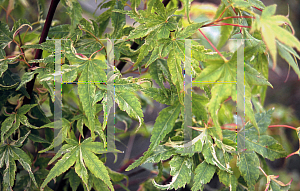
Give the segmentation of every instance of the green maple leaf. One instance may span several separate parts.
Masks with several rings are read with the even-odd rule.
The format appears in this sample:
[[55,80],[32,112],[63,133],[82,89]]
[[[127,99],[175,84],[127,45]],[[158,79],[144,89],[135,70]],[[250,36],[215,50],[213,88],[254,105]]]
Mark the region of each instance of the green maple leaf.
[[1,47],[0,48],[3,49],[11,43],[13,39],[13,32],[9,30],[9,29],[8,25],[2,22],[0,22],[0,29],[1,33],[0,38],[0,43]]
[[258,156],[257,157],[256,153],[249,152],[244,152],[240,154],[239,153],[238,158],[237,165],[241,173],[241,174],[247,183],[248,187],[250,190],[254,190],[254,186],[256,182],[256,181],[259,177],[259,172],[260,174],[259,168],[260,164]]
[[263,10],[261,16],[257,15],[256,14],[256,19],[255,19],[250,32],[252,32],[256,30],[260,31],[267,48],[269,51],[272,57],[273,63],[273,67],[275,68],[277,60],[277,46],[276,44],[277,40],[291,48],[296,48],[299,52],[300,50],[300,43],[298,39],[291,33],[285,29],[281,27],[280,26],[286,23],[292,28],[292,25],[288,18],[285,17],[280,15],[274,15],[276,11],[276,6],[278,5],[270,5]]
[[3,74],[8,68],[8,64],[12,63],[19,57],[17,56],[16,56],[12,58],[6,58],[6,54],[4,50],[2,49],[0,49],[0,76],[1,78]]
[[80,22],[80,21],[82,18],[82,9],[80,4],[76,1],[71,1],[73,2],[66,2],[65,7],[66,5],[67,13],[71,19],[70,29],[70,33],[68,34],[73,34],[75,30],[75,29]]
[[123,91],[125,92],[115,92],[116,103],[119,105],[120,109],[127,112],[129,116],[129,117],[136,118],[139,120],[139,128],[143,122],[143,112],[141,108],[141,105],[139,101],[134,95],[133,93],[127,92]]
[[[143,117],[144,117],[140,102],[138,98],[134,95],[134,91],[135,92],[141,88],[139,82],[136,82],[135,79],[129,78],[125,79],[121,78],[116,78],[115,80],[114,78],[115,96],[115,100],[121,110],[125,111],[129,116],[130,117],[138,120],[139,122],[139,126],[138,128],[142,125],[144,120]],[[107,123],[107,116],[109,112],[109,110],[112,105],[107,105],[107,103],[111,104],[112,102],[111,97],[110,99],[106,93],[103,98],[103,111],[107,114],[104,117],[103,128],[104,130]],[[107,92],[107,86],[102,84],[97,84],[97,87],[102,90],[106,92]]]
[[[124,14],[116,12],[113,12],[111,16],[112,21],[112,25],[114,28],[114,33],[113,31],[112,37],[116,39],[120,38],[122,34],[121,32],[126,23],[126,19]],[[118,0],[115,5],[114,8],[115,9],[124,10],[124,6],[122,2],[123,1]]]
[[[103,143],[99,142],[93,142],[91,137],[83,141],[82,143],[78,143],[78,142],[72,139],[65,139],[67,142],[67,144],[63,145],[55,156],[49,163],[50,164],[56,160],[57,158],[62,157],[50,171],[43,183],[42,182],[41,189],[42,189],[54,178],[58,176],[66,171],[75,164],[75,171],[82,180],[87,187],[88,185],[88,173],[87,169],[97,178],[101,179],[106,185],[110,190],[114,190],[113,186],[110,180],[109,174],[104,164],[95,154],[100,154],[107,153],[107,149],[104,148]],[[62,153],[67,153],[65,154],[62,156]]]
[[148,157],[147,160],[143,163],[157,163],[161,161],[169,159],[171,156],[175,154],[175,150],[162,145],[160,145],[156,147],[150,155],[149,159]]
[[[196,77],[195,81],[206,82],[232,82],[236,81],[236,69],[237,53],[236,51],[228,62],[224,62],[223,60],[219,60],[211,61],[209,65]],[[228,83],[220,84],[218,83],[212,86],[211,92],[212,96],[208,104],[208,109],[215,124],[216,125],[219,136],[221,136],[221,131],[220,126],[218,122],[218,111],[220,108],[220,104],[226,99],[231,96],[233,100],[236,100],[236,84],[232,84]],[[252,108],[251,97],[251,89],[249,84],[254,85],[268,85],[272,87],[271,85],[264,76],[260,74],[257,70],[253,68],[249,65],[244,63],[245,85],[245,112],[246,114],[257,129],[258,129]],[[258,45],[254,47],[247,47],[245,50],[245,59],[247,60],[253,53],[257,51],[259,46]]]
[[[286,152],[280,144],[272,137],[268,135],[261,135],[258,139],[258,133],[256,129],[254,128],[252,124],[248,123],[245,126],[245,128],[238,132],[237,137],[237,142],[240,143],[245,142],[245,148],[249,151],[255,151],[255,152],[272,161],[279,158],[286,157],[287,153]],[[256,120],[261,134],[265,133],[270,123],[270,117],[274,110],[270,110],[266,112],[259,114],[259,113],[255,115]]]
[[9,144],[2,144],[0,147],[0,167],[1,169],[5,162],[6,166],[6,167],[3,173],[3,183],[4,187],[12,189],[14,185],[16,168],[15,160],[18,160],[23,167],[29,174],[30,177],[34,183],[36,187],[38,187],[37,183],[33,174],[31,170],[31,161],[30,157],[21,149],[17,147],[22,147],[23,143],[30,133],[29,131],[24,137],[21,137],[17,140]]
[[170,164],[171,170],[170,174],[172,177],[172,181],[169,183],[165,185],[160,185],[155,182],[155,180],[153,180],[153,182],[154,186],[158,188],[163,190],[170,189],[177,189],[181,187],[183,187],[190,182],[192,171],[192,164],[193,162],[191,158],[187,157],[178,156],[176,155],[171,159]]
[[29,123],[27,118],[25,115],[29,110],[37,105],[38,104],[26,104],[28,105],[24,105],[18,109],[16,113],[10,114],[3,122],[1,126],[1,141],[2,143],[17,130],[20,126],[20,124],[22,124],[28,127],[37,129],[39,127],[36,127],[32,125]]
[[48,151],[53,148],[58,146],[62,144],[67,137],[69,131],[71,127],[70,126],[70,121],[64,118],[62,118],[61,122],[62,122],[61,126],[58,126],[56,125],[57,123],[52,122],[44,125],[39,128],[44,128],[48,127],[49,128],[60,129],[58,134],[57,135],[53,140],[53,141],[49,147],[43,150],[39,151],[39,153],[42,153]]
[[195,170],[194,183],[192,189],[192,191],[203,190],[205,184],[207,184],[212,178],[216,170],[216,166],[209,164],[206,162],[204,161],[200,164],[199,164]]
[[221,162],[216,153],[217,150],[218,152],[218,148],[215,148],[210,137],[207,137],[203,146],[203,150],[202,152],[204,156],[206,162],[212,165],[215,165],[222,170],[229,172],[227,173],[232,173],[232,171],[227,167],[225,162],[223,163]]
[[151,56],[149,62],[148,60],[147,65],[149,65],[159,57],[159,49],[157,46],[157,40],[167,38],[169,39],[170,31],[175,30],[177,26],[177,23],[174,16],[172,16],[176,9],[167,13],[161,1],[160,0],[156,0],[154,8],[155,12],[156,13],[152,13],[148,11],[139,10],[138,14],[133,11],[127,11],[113,10],[116,12],[126,14],[134,19],[141,24],[129,33],[128,39],[135,39],[145,37],[145,43],[141,46],[139,50],[139,54],[135,65],[139,64],[145,56],[151,52]]
[[141,157],[132,164],[125,170],[128,171],[134,168],[135,168],[146,161],[146,159],[150,156],[153,151],[160,143],[164,138],[172,129],[179,114],[182,106],[179,102],[178,102],[173,105],[164,109],[160,112],[158,117],[156,119],[153,130],[152,131],[152,135],[150,141],[151,143],[148,150],[143,154],[145,155]]

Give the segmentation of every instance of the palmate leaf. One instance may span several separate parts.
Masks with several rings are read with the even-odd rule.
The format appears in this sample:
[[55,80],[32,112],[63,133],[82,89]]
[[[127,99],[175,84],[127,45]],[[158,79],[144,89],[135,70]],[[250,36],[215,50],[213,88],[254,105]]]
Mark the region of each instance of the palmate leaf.
[[[219,60],[211,61],[207,67],[196,77],[195,81],[204,82],[232,82],[236,81],[236,70],[237,52],[235,52],[229,61],[225,63],[223,60]],[[208,104],[208,110],[210,113],[215,125],[216,125],[219,136],[221,136],[221,131],[220,126],[218,122],[218,111],[222,102],[230,96],[231,96],[234,101],[236,101],[236,84],[228,84],[230,83],[218,84],[218,83],[212,86],[211,92],[212,96]],[[272,87],[265,77],[262,75],[255,69],[245,63],[244,62],[245,72],[245,86],[245,112],[246,114],[257,129],[258,130],[254,115],[252,108],[251,97],[251,88],[249,84],[254,85],[268,85]],[[245,50],[245,60],[250,59],[251,55],[258,51],[259,44],[254,47],[247,47]]]
[[285,29],[279,26],[284,24],[285,23],[289,24],[290,28],[292,25],[288,18],[285,17],[280,15],[274,15],[276,11],[276,5],[270,5],[263,10],[261,16],[257,15],[252,26],[251,31],[252,32],[256,30],[260,31],[264,41],[272,57],[273,63],[273,68],[277,67],[276,66],[277,58],[277,49],[276,40],[277,40],[291,48],[296,48],[299,52],[300,50],[300,43],[298,39],[291,33]]
[[119,12],[127,15],[134,19],[141,24],[129,33],[128,39],[134,39],[141,38],[147,36],[144,43],[139,50],[139,54],[136,62],[135,63],[136,65],[140,63],[145,56],[154,49],[150,59],[147,64],[148,67],[151,63],[158,58],[159,49],[157,47],[157,40],[167,38],[169,38],[170,32],[171,31],[176,29],[177,23],[175,19],[172,15],[175,11],[166,13],[164,6],[160,0],[156,0],[155,3],[156,4],[155,8],[155,13],[151,13],[151,11],[146,11],[140,10],[138,15],[133,11],[127,11],[114,10],[115,12]]
[[191,190],[194,191],[200,190],[202,191],[204,187],[204,184],[207,184],[212,178],[216,170],[216,166],[209,164],[206,162],[204,161],[200,164],[199,164],[195,170],[195,173],[193,186]]
[[114,190],[107,170],[103,162],[94,154],[100,154],[107,153],[107,149],[104,148],[103,143],[97,142],[93,142],[92,138],[87,138],[82,143],[78,143],[78,142],[72,139],[66,139],[68,144],[63,145],[55,156],[49,163],[50,164],[60,157],[61,157],[63,153],[67,152],[55,165],[50,171],[48,175],[42,184],[41,189],[42,189],[54,178],[65,172],[67,170],[76,162],[75,167],[75,171],[85,184],[88,189],[89,187],[88,173],[87,168],[96,177],[100,179],[112,190]]
[[[279,143],[279,142],[272,137],[268,135],[261,135],[258,141],[258,134],[255,128],[251,124],[247,123],[245,126],[245,129],[241,130],[237,135],[237,139],[238,143],[241,142],[245,142],[245,148],[247,148],[247,151],[255,151],[255,152],[272,161],[279,158],[286,157],[287,153]],[[269,110],[267,112],[255,115],[258,126],[261,134],[265,133],[270,123],[270,117],[274,110]]]
[[1,157],[0,160],[0,164],[1,168],[5,162],[6,166],[3,176],[3,180],[4,186],[8,188],[12,188],[14,184],[16,167],[15,160],[18,160],[24,169],[28,172],[31,179],[34,183],[36,187],[38,187],[37,183],[33,174],[31,170],[31,160],[29,156],[21,149],[19,148],[27,137],[29,133],[28,133],[23,137],[21,137],[17,140],[10,144],[5,144],[1,145],[0,149],[0,153]]
[[148,150],[143,154],[145,155],[141,157],[132,164],[125,170],[128,171],[135,168],[146,161],[146,159],[150,156],[153,151],[170,131],[171,131],[180,112],[182,105],[178,102],[173,105],[162,110],[159,114],[159,115],[156,119],[153,130],[152,131],[152,135],[150,141],[151,143]]
[[[2,129],[1,127],[1,137],[4,142],[6,140],[10,136],[20,127],[20,123],[21,123],[26,126],[33,128],[38,128],[34,126],[29,123],[26,116],[24,115],[20,115],[12,114],[13,120],[14,120],[12,125]],[[3,124],[3,128],[4,126],[6,124]]]
[[259,168],[260,164],[258,156],[253,152],[243,152],[239,154],[238,157],[237,165],[241,173],[241,174],[247,183],[249,190],[253,191],[255,190],[254,187],[255,184],[257,179],[259,178],[259,174],[260,172],[258,166]]
[[79,62],[81,65],[68,65],[64,66],[62,70],[63,74],[62,77],[63,81],[71,82],[75,80],[79,72],[81,73],[79,80],[78,89],[78,93],[80,100],[82,104],[83,110],[88,119],[87,127],[91,130],[92,137],[94,138],[95,134],[94,135],[95,125],[94,120],[96,109],[94,106],[95,105],[96,85],[93,83],[100,83],[106,81],[106,75],[104,69],[107,67],[105,63],[100,60],[95,59],[89,60],[80,59],[76,57],[70,57],[72,60],[72,62]]
[[[114,79],[115,100],[118,105],[122,111],[125,111],[129,116],[130,117],[138,120],[139,122],[139,128],[142,124],[144,120],[143,117],[144,117],[143,113],[139,99],[135,96],[134,92],[138,91],[141,87],[140,84],[141,82],[145,82],[147,81],[142,81],[142,79],[137,81],[133,78],[127,77],[129,78],[122,78],[118,79],[118,78]],[[109,109],[112,107],[112,100],[108,100],[113,98],[108,98],[107,93],[106,95],[107,90],[107,86],[102,84],[96,84],[99,89],[101,89],[101,91],[105,92],[103,98],[102,102],[103,104],[103,110],[106,115],[104,115],[103,129],[105,129],[107,122],[107,116],[109,112]],[[111,104],[111,105],[107,105],[107,104]]]
[[103,164],[101,160],[99,160],[97,156],[90,151],[88,150],[81,150],[83,151],[83,155],[84,161],[85,164],[88,168],[95,176],[95,177],[99,178],[112,190],[114,190],[113,186],[110,180],[110,178],[106,169],[105,165]]
[[153,180],[153,182],[154,186],[162,190],[171,189],[175,189],[175,190],[181,187],[183,187],[190,182],[192,171],[192,163],[193,163],[192,159],[188,157],[184,157],[176,155],[171,159],[170,164],[171,171],[170,174],[172,177],[172,181],[169,183],[165,185],[160,185],[155,182],[155,180]]
[[55,165],[51,170],[49,173],[41,186],[41,190],[54,178],[58,176],[68,170],[74,164],[76,160],[78,155],[78,151],[77,149],[73,149],[68,153],[65,154]]

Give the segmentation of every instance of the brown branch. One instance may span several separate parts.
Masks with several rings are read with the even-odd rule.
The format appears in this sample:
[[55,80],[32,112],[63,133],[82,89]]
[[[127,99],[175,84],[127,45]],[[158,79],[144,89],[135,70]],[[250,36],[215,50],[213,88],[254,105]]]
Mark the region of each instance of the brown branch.
[[[53,19],[54,14],[56,10],[57,6],[60,1],[61,0],[52,0],[51,2],[47,16],[43,29],[40,39],[39,44],[45,42],[48,35],[49,30]],[[32,98],[33,89],[37,74],[35,74],[33,79],[29,82],[27,83],[27,87],[26,89],[31,98]],[[42,51],[41,49],[37,49],[34,60],[35,59],[40,59],[42,55]],[[28,104],[30,103],[30,99],[29,99],[25,96],[23,103],[23,105]],[[33,63],[31,66],[31,68],[38,66],[38,63]]]

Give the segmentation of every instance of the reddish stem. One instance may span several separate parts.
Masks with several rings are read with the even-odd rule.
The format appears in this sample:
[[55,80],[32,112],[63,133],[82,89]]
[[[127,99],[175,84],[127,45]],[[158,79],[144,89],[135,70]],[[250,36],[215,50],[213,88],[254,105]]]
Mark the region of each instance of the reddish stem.
[[214,23],[218,26],[225,26],[223,25],[227,26],[225,25],[232,26],[243,27],[247,28],[251,28],[251,26],[246,26],[237,24],[225,23]]
[[260,11],[261,11],[263,10],[254,6],[252,7]]
[[229,19],[236,18],[251,18],[255,19],[255,17],[251,16],[232,16],[228,17],[225,17],[221,19],[218,19],[214,22],[216,22]]
[[285,159],[286,159],[296,154],[298,154],[299,150],[297,151],[296,151],[288,155]]
[[297,128],[287,125],[272,125],[268,126],[269,128],[276,127],[284,127],[289,128],[295,130],[297,130]]
[[238,130],[236,128],[232,128],[221,126],[221,129],[233,131],[234,131]]
[[232,99],[230,96],[229,98],[227,98],[224,102],[224,103]]
[[198,29],[199,31],[203,36],[209,43],[213,48],[221,57],[226,63],[228,61],[219,51],[212,43],[200,29],[201,28]]
[[89,57],[89,61],[93,55],[101,51],[104,47],[104,45],[102,48],[98,50],[91,54],[91,56]]

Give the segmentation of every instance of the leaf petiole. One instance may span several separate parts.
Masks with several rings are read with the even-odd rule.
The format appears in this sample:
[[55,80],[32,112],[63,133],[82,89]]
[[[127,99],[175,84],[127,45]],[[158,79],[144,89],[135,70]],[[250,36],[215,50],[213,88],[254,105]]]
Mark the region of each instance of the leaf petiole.
[[209,43],[214,49],[221,57],[224,61],[225,63],[229,61],[219,52],[219,51],[212,43],[200,29],[201,28],[198,29],[199,31],[203,36]]

